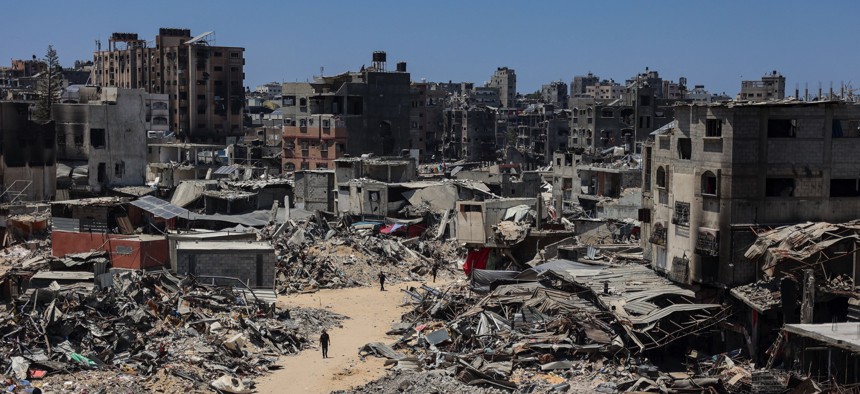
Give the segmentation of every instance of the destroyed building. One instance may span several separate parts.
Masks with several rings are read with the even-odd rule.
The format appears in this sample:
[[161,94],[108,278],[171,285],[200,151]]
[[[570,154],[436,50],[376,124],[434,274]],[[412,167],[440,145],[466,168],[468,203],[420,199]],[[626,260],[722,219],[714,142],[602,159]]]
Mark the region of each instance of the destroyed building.
[[624,147],[627,152],[635,152],[636,144],[646,140],[651,132],[672,121],[674,99],[663,99],[658,96],[659,90],[642,80],[635,80],[627,86],[621,99],[571,98],[570,141],[568,145],[573,149],[594,153],[616,146]]
[[498,196],[506,198],[531,198],[536,196],[540,192],[540,188],[543,182],[539,172],[535,171],[524,171],[522,165],[512,164],[496,164],[488,167],[470,170],[462,170],[455,173],[454,175],[457,179],[481,182],[487,186],[490,192]]
[[641,202],[641,169],[640,156],[624,154],[623,148],[617,152],[613,150],[602,157],[597,157],[570,152],[553,154],[554,160],[552,169],[553,179],[552,193],[556,209],[561,212],[572,212],[580,209],[589,217],[620,219],[637,217]]
[[441,156],[443,160],[490,161],[495,159],[496,139],[495,112],[491,107],[473,105],[461,102],[446,108],[444,112],[443,127],[446,134],[441,144]]
[[534,104],[528,106],[518,114],[516,130],[516,147],[525,158],[527,162],[543,166],[549,164],[554,152],[566,151],[569,144],[571,112],[557,107],[553,104]]
[[29,107],[28,103],[0,102],[0,172],[2,176],[0,195],[0,202],[39,201],[52,200],[56,194],[57,155],[56,142],[56,132],[53,122],[39,124],[29,120]]
[[213,31],[192,37],[190,29],[160,28],[152,46],[150,41],[139,38],[137,33],[113,33],[108,40],[108,49],[94,52],[93,81],[96,86],[141,89],[149,93],[169,94],[170,128],[184,141],[225,143],[228,137],[242,136],[242,112],[244,105],[244,48],[238,47],[215,46]]
[[410,90],[410,75],[406,70],[406,63],[398,63],[396,71],[386,70],[386,52],[374,52],[372,66],[356,72],[346,72],[333,76],[320,76],[310,83],[285,83],[283,91],[284,105],[281,109],[284,117],[283,138],[283,170],[288,172],[303,169],[320,169],[333,168],[332,161],[345,155],[357,156],[368,153],[380,155],[393,155],[411,147],[410,126],[411,95]]
[[444,131],[443,124],[443,112],[450,94],[437,83],[431,83],[423,82],[411,82],[410,89],[412,100],[410,114],[410,123],[411,149],[418,149],[421,162],[428,161],[438,150],[438,143],[442,139]]
[[111,187],[128,186],[139,186],[144,184],[147,161],[146,147],[148,126],[147,112],[152,110],[152,105],[166,105],[166,100],[153,102],[153,97],[141,90],[134,89],[83,87],[79,89],[79,99],[77,103],[55,103],[52,112],[57,131],[57,153],[63,173],[58,173],[59,188],[97,194]]
[[851,159],[860,148],[859,130],[860,106],[840,101],[805,102],[790,101],[764,104],[742,104],[682,105],[676,108],[677,127],[664,130],[644,152],[643,185],[642,242],[654,268],[669,275],[674,280],[686,283],[704,283],[720,286],[742,285],[756,280],[758,269],[744,257],[744,253],[762,227],[809,221],[841,222],[856,218],[858,189],[856,180],[860,165]]
[[[154,185],[160,188],[172,189],[179,185],[182,181],[206,179],[208,174],[217,172],[222,167],[226,160],[218,153],[224,150],[225,146],[213,144],[199,144],[172,142],[157,142],[149,141],[147,148],[146,183]],[[235,171],[235,167],[224,169],[226,170]]]

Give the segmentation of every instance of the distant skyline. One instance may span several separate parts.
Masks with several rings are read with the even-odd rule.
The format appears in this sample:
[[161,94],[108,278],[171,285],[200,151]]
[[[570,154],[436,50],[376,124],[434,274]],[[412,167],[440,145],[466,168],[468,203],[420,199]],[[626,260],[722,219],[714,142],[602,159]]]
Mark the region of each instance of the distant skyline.
[[855,16],[860,14],[860,2],[847,0],[819,2],[784,1],[710,2],[686,1],[597,1],[591,2],[435,1],[285,2],[269,3],[213,1],[201,2],[174,1],[120,2],[100,0],[83,2],[57,1],[4,3],[0,51],[0,66],[9,66],[12,59],[42,58],[49,43],[57,49],[62,66],[71,66],[75,60],[91,60],[97,38],[105,47],[112,32],[132,32],[152,41],[161,27],[191,28],[192,35],[214,30],[217,45],[245,47],[245,85],[251,88],[270,81],[310,81],[323,67],[326,75],[359,70],[362,65],[369,65],[372,51],[386,51],[391,69],[397,61],[406,61],[413,80],[486,82],[498,66],[516,69],[519,93],[529,93],[554,80],[569,83],[574,76],[591,72],[620,83],[648,67],[667,79],[687,78],[689,87],[703,84],[711,93],[737,94],[742,79],[755,80],[774,69],[786,76],[786,95],[793,95],[796,86],[803,95],[804,85],[817,92],[819,81],[825,91],[844,82],[860,89],[860,54],[856,46]]

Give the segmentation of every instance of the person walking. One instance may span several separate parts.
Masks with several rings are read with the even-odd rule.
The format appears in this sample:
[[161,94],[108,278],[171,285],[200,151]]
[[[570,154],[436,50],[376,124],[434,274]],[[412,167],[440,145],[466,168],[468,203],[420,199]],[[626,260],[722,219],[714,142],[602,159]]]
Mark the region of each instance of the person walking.
[[380,272],[378,275],[379,280],[380,284],[380,291],[385,291],[384,286],[385,279],[386,277],[384,272],[380,271]]
[[435,283],[438,269],[438,267],[435,263],[431,268],[432,282]]
[[329,335],[325,329],[323,329],[319,341],[322,348],[322,354],[324,359],[329,357],[328,356],[328,348],[330,343],[330,339]]

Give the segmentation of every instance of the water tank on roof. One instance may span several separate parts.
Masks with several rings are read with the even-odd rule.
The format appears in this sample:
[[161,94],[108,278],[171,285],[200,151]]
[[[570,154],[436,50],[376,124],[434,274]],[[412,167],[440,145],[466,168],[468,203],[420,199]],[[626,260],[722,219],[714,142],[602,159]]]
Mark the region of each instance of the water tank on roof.
[[396,65],[396,71],[399,72],[406,72],[407,70],[407,63],[405,62],[398,62]]
[[385,62],[387,61],[387,57],[386,52],[382,51],[374,51],[372,57],[373,62]]

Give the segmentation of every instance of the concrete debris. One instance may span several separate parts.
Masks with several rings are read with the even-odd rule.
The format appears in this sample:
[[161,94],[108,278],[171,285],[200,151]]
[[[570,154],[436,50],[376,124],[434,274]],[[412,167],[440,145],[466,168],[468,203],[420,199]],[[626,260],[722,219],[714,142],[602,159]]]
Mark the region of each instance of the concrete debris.
[[379,272],[386,272],[386,282],[394,283],[404,281],[426,279],[435,265],[439,278],[451,276],[456,272],[456,263],[466,253],[455,242],[435,239],[438,233],[436,225],[428,228],[422,224],[428,220],[400,220],[390,219],[385,222],[364,221],[349,223],[344,220],[330,223],[320,213],[302,222],[289,222],[286,229],[281,229],[272,239],[278,258],[278,269],[276,277],[277,291],[282,294],[291,293],[312,292],[322,288],[335,288],[364,286],[376,284]]
[[[247,289],[201,284],[191,276],[180,279],[165,272],[116,271],[109,287],[85,290],[78,286],[54,284],[48,288],[30,289],[0,312],[0,354],[5,361],[3,367],[12,370],[18,379],[48,375],[43,382],[59,392],[78,392],[85,389],[95,392],[148,392],[150,386],[162,390],[170,386],[177,392],[206,392],[208,388],[231,393],[250,393],[253,387],[252,378],[273,368],[278,355],[294,354],[312,345],[309,338],[324,328],[339,326],[342,316],[321,310],[281,310]],[[119,382],[119,389],[104,385],[104,381]],[[152,380],[172,381],[153,385]],[[91,379],[81,370],[95,373]],[[57,379],[67,379],[60,384]]]

